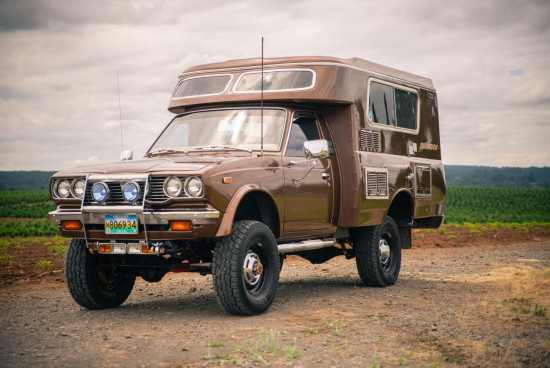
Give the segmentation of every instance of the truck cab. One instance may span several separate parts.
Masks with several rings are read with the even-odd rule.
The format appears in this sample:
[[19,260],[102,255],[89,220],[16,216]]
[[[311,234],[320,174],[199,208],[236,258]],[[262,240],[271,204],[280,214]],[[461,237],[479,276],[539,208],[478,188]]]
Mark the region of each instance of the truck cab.
[[440,148],[437,97],[431,80],[363,60],[322,57],[286,58],[236,60],[187,68],[178,78],[167,108],[175,115],[142,159],[74,168],[54,174],[49,187],[57,208],[49,218],[58,225],[62,235],[71,238],[66,260],[66,277],[69,291],[78,304],[93,309],[117,307],[128,298],[137,275],[150,282],[159,282],[167,272],[198,272],[211,275],[217,300],[226,311],[237,315],[254,315],[266,311],[275,299],[280,270],[286,255],[295,254],[319,264],[339,255],[356,259],[359,276],[365,285],[383,287],[396,283],[401,265],[401,249],[411,248],[411,228],[437,228],[442,224],[445,201],[445,181]]

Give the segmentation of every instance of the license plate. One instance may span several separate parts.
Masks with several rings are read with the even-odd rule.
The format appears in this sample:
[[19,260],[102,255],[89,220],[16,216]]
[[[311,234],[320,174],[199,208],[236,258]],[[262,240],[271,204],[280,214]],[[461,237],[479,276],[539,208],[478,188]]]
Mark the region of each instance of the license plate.
[[138,234],[138,223],[136,214],[105,214],[105,234]]

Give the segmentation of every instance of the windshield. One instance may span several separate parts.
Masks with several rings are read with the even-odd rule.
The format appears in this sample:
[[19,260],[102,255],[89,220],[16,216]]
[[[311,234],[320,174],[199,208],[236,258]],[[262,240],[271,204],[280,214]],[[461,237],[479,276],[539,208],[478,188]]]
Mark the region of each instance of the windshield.
[[[148,152],[153,153],[163,151],[189,151],[201,149],[236,149],[261,150],[261,109],[227,109],[191,113],[175,118],[160,136]],[[286,111],[281,109],[264,109],[263,116],[264,128],[264,150],[270,150],[275,151],[279,150],[285,125]]]

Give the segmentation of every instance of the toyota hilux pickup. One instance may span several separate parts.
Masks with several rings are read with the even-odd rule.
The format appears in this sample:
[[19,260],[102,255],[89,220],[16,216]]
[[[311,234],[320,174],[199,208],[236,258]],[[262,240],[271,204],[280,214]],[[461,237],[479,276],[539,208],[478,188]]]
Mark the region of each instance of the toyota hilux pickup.
[[71,238],[65,260],[65,277],[71,297],[81,306],[92,309],[115,308],[127,299],[138,276],[149,282],[159,282],[167,272],[195,272],[212,276],[214,292],[219,303],[229,314],[254,315],[266,311],[275,299],[282,263],[287,255],[298,255],[317,265],[339,255],[355,261],[363,284],[381,288],[397,282],[401,263],[401,250],[411,248],[411,228],[439,228],[443,219],[446,189],[441,154],[437,98],[432,80],[356,58],[310,57],[281,58],[236,60],[187,68],[179,77],[169,101],[169,111],[176,114],[140,160],[132,160],[129,154],[120,162],[78,167],[56,173],[50,180],[50,193],[58,208],[48,215],[65,237]]

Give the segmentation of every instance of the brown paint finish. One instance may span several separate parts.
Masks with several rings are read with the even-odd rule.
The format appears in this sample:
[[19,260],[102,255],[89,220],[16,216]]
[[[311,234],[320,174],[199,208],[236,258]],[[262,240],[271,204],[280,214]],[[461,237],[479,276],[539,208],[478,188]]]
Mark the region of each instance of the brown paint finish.
[[[264,92],[265,107],[285,108],[287,115],[281,149],[276,152],[213,151],[182,154],[175,153],[139,160],[79,167],[54,174],[51,185],[61,178],[78,178],[93,175],[133,175],[199,177],[204,181],[203,197],[197,198],[171,198],[161,202],[152,200],[147,193],[143,209],[163,214],[180,211],[216,211],[220,215],[215,221],[199,225],[189,232],[174,232],[155,229],[148,232],[148,239],[153,241],[212,238],[229,235],[236,219],[248,218],[268,222],[278,240],[331,237],[340,229],[380,224],[389,212],[401,226],[436,226],[442,218],[445,200],[445,180],[442,162],[436,92],[430,79],[418,76],[359,59],[344,59],[321,57],[265,58],[265,71],[306,69],[315,71],[315,85],[308,89]],[[234,93],[235,84],[244,73],[260,71],[260,59],[246,59],[198,66],[187,69],[178,79],[178,83],[185,79],[224,74],[233,75],[225,92],[215,95],[170,99],[168,110],[178,114],[201,110],[237,107],[259,107],[260,92]],[[369,119],[369,83],[372,79],[411,90],[418,95],[418,130],[397,129],[372,123]],[[316,118],[321,138],[331,142],[334,152],[328,158],[308,160],[303,157],[286,157],[285,150],[293,117],[298,113],[306,113]],[[99,240],[144,240],[144,235],[113,236],[94,229],[87,231],[61,231],[66,236]],[[59,211],[80,210],[80,200],[54,198]],[[379,148],[365,149],[360,140],[366,132],[379,141]],[[231,177],[231,183],[223,183],[226,177]]]

